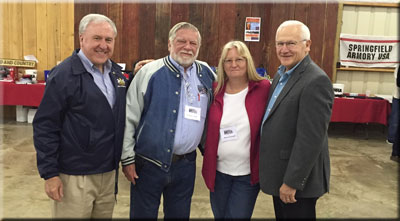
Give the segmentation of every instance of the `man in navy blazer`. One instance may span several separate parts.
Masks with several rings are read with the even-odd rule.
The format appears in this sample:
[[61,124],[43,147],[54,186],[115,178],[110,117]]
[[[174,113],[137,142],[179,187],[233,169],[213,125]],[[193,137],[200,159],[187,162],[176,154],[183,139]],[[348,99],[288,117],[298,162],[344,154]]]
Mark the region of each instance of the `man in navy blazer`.
[[263,192],[273,196],[275,215],[277,219],[285,219],[298,218],[315,219],[315,207],[317,199],[329,190],[330,165],[327,128],[329,124],[334,96],[332,85],[330,80],[326,73],[313,62],[308,54],[311,46],[310,33],[308,27],[299,21],[290,20],[282,23],[277,30],[276,37],[276,51],[281,64],[271,86],[268,104],[262,125],[262,132],[260,150],[260,185]]
[[83,219],[112,219],[118,176],[118,167],[121,157],[123,137],[125,122],[125,102],[127,79],[122,75],[120,66],[110,59],[113,53],[117,30],[114,22],[104,15],[96,14],[88,14],[81,19],[79,30],[80,49],[75,50],[72,55],[51,70],[47,83],[43,98],[33,121],[33,137],[37,155],[37,164],[40,175],[45,181],[45,192],[53,202],[52,211],[52,218]]

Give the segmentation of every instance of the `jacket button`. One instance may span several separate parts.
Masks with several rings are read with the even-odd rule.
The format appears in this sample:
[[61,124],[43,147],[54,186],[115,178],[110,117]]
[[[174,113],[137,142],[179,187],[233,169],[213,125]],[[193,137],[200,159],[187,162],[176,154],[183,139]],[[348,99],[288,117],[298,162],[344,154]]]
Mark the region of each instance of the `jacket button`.
[[202,77],[202,74],[200,74],[199,77]]
[[178,74],[175,76],[179,78],[180,75]]
[[171,129],[170,132],[173,133],[175,131]]
[[168,154],[171,150],[169,149],[167,150]]
[[174,93],[177,95],[179,95],[179,92],[177,91]]
[[173,110],[173,113],[176,113],[176,110]]

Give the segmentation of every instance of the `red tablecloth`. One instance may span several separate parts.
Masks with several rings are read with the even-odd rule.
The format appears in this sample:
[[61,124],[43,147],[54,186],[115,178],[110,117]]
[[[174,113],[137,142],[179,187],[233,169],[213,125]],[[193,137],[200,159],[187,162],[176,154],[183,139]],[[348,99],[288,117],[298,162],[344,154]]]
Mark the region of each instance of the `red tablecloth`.
[[13,105],[34,106],[38,107],[44,94],[45,84],[17,84],[10,82],[0,82],[0,91],[1,95],[0,100],[0,105]]
[[331,118],[331,122],[339,122],[362,123],[377,123],[387,125],[388,119],[391,109],[390,103],[386,100],[369,99],[347,98],[335,98]]

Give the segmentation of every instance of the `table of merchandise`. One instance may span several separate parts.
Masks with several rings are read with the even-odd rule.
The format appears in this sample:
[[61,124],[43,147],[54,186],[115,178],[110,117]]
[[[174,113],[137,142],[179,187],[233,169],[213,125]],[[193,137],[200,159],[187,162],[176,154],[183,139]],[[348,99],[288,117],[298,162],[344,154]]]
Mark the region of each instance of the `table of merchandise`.
[[339,97],[335,97],[332,111],[331,122],[338,122],[361,123],[376,123],[384,125],[388,125],[388,117],[391,111],[391,105],[387,100],[381,99],[357,98]]
[[16,84],[13,82],[0,82],[0,90],[1,94],[0,101],[0,105],[8,105],[19,106],[17,105],[25,106],[29,106],[38,107],[41,101],[45,88],[45,83],[31,84]]

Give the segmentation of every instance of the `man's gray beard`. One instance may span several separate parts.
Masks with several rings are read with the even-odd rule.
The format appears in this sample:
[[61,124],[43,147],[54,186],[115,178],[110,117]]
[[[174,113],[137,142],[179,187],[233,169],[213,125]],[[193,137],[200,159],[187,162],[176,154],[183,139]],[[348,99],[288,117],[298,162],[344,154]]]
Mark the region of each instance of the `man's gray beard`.
[[171,57],[179,64],[184,67],[188,67],[192,65],[197,58],[198,54],[198,52],[193,58],[189,59],[184,59],[176,54],[171,54]]

